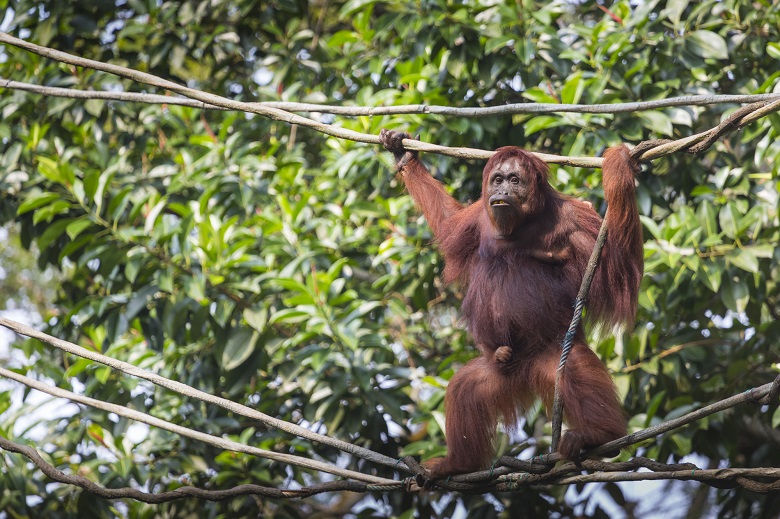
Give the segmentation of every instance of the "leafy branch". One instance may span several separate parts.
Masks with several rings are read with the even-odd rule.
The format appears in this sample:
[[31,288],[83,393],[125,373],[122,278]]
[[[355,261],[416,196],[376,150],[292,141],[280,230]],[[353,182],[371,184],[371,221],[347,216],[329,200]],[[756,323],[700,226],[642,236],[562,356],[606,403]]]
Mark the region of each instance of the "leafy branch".
[[243,405],[196,389],[186,384],[163,377],[152,372],[125,362],[106,356],[61,339],[51,336],[20,323],[0,317],[0,325],[22,335],[36,339],[65,352],[100,363],[129,375],[143,379],[182,395],[216,405],[242,416],[258,421],[263,424],[312,441],[319,442],[364,459],[401,470],[407,470],[406,466],[397,460],[365,448],[322,435],[300,426],[270,416]]
[[[5,43],[63,63],[105,72],[141,83],[169,90],[200,102],[225,109],[254,113],[270,119],[307,127],[330,136],[371,144],[380,144],[378,135],[366,134],[316,121],[266,104],[240,102],[221,96],[186,87],[151,74],[112,64],[84,58],[28,42],[0,31],[0,43]],[[701,133],[671,141],[646,141],[640,145],[641,154],[635,153],[637,160],[651,160],[680,151],[698,152],[705,149],[726,132],[743,127],[748,124],[780,109],[780,98],[773,101],[761,101],[747,106],[737,111],[739,117],[730,116],[728,126],[721,125]],[[403,145],[409,150],[429,152],[465,159],[488,159],[493,155],[493,151],[470,148],[458,148],[442,146],[404,138]],[[534,152],[544,162],[579,167],[600,168],[604,159],[596,157],[570,157]]]
[[[56,480],[81,487],[108,499],[128,497],[151,504],[189,497],[211,500],[225,499],[239,495],[260,495],[276,498],[306,497],[317,493],[339,491],[368,492],[419,491],[416,479],[392,480],[341,468],[332,464],[257,448],[169,423],[144,413],[54,387],[7,369],[0,367],[0,375],[42,392],[109,412],[222,448],[325,472],[358,481],[337,481],[296,490],[283,490],[255,485],[243,485],[223,491],[209,491],[192,487],[158,494],[143,493],[135,489],[106,489],[82,477],[66,475],[47,462],[33,449],[0,437],[0,448],[26,456],[46,474]],[[780,489],[780,469],[768,468],[703,470],[691,464],[669,465],[638,457],[626,462],[605,462],[587,459],[578,464],[569,462],[553,467],[556,462],[564,461],[558,452],[527,460],[502,456],[490,470],[455,476],[436,484],[440,488],[468,493],[492,491],[515,491],[525,486],[607,481],[631,481],[655,479],[695,480],[720,488],[739,486],[757,492],[768,492]],[[211,403],[292,434],[335,447],[346,453],[399,470],[413,472],[417,464],[413,459],[394,460],[379,453],[319,434],[291,423],[265,415],[240,404],[202,392],[194,388],[46,334],[17,322],[0,317],[0,325],[69,353],[101,363],[130,375],[145,379],[183,395]],[[755,402],[766,404],[774,403],[780,394],[780,375],[775,381],[716,402],[677,418],[628,435],[586,452],[585,456],[597,456],[650,439],[716,413],[746,403]],[[649,467],[653,473],[628,471]],[[583,469],[593,471],[588,474],[579,474]]]
[[130,408],[84,396],[43,383],[0,366],[0,376],[20,383],[28,387],[45,393],[58,398],[64,398],[76,403],[90,406],[108,413],[114,413],[120,416],[165,430],[181,436],[200,441],[216,447],[235,452],[239,452],[335,475],[372,483],[387,484],[393,481],[341,468],[333,464],[288,454],[275,452],[251,446],[177,425],[136,410]]

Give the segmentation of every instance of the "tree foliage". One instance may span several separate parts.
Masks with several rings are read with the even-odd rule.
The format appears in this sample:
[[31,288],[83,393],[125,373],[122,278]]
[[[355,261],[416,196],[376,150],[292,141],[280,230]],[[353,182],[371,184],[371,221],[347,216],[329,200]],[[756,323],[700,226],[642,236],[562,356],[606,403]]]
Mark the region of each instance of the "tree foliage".
[[[5,89],[0,96],[0,219],[16,224],[24,247],[37,249],[38,267],[58,269],[57,299],[43,315],[51,333],[181,381],[394,457],[438,455],[443,448],[441,403],[446,382],[459,365],[476,354],[456,316],[460,292],[440,285],[441,264],[428,228],[393,177],[390,159],[380,149],[249,115],[181,107],[50,98]],[[520,102],[591,103],[642,101],[687,94],[780,92],[780,9],[777,2],[743,0],[598,2],[302,0],[38,2],[6,0],[4,30],[33,42],[96,60],[117,63],[242,101],[289,100],[351,105],[433,104],[475,107]],[[773,379],[778,370],[780,291],[778,197],[780,115],[771,115],[698,156],[674,155],[646,165],[639,178],[638,199],[644,225],[646,266],[636,330],[622,337],[601,336],[594,346],[614,374],[632,428],[644,427]],[[296,517],[314,513],[448,517],[464,504],[475,517],[514,517],[518,514],[605,514],[588,491],[553,488],[496,496],[340,496],[296,502],[262,502],[247,498],[216,504],[185,500],[160,507],[102,501],[74,488],[53,485],[16,455],[3,453],[0,506],[16,516],[209,516],[262,513]],[[152,492],[192,484],[219,489],[250,482],[281,487],[319,481],[324,476],[216,449],[152,429],[134,434],[128,421],[84,408],[70,419],[39,417],[39,442],[53,464],[110,486],[140,485]],[[718,124],[736,106],[720,105],[622,114],[559,114],[466,118],[420,115],[345,118],[316,114],[321,120],[368,134],[385,127],[409,129],[431,143],[492,149],[509,144],[567,155],[596,155],[610,144],[689,135]],[[204,405],[28,341],[17,345],[29,359],[18,368],[97,398],[130,406],[198,430],[241,439],[263,448],[314,456],[392,477],[392,471],[365,465],[327,448],[243,421],[223,410]],[[643,454],[662,461],[696,454],[715,466],[780,466],[780,412],[758,406],[736,408],[638,447]],[[1,55],[0,77],[50,86],[144,92],[146,87],[110,75],[73,68],[7,46]],[[423,158],[462,201],[478,198],[482,165],[428,154]],[[550,433],[543,410],[536,408],[513,438],[503,437],[500,453],[545,453]],[[554,186],[603,207],[599,170],[551,167]],[[777,500],[723,489],[713,505],[730,516],[775,515]],[[6,410],[0,428],[3,436],[25,438],[10,414],[34,412],[30,403],[24,410]],[[621,507],[632,496],[610,483],[607,494]],[[0,409],[9,409],[11,392],[3,385]]]

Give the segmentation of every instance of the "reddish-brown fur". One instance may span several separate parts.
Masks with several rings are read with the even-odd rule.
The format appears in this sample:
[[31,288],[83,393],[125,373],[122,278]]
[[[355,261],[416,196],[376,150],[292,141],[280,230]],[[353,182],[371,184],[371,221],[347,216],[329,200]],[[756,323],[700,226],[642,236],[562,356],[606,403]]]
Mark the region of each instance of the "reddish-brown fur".
[[[401,174],[409,191],[429,222],[445,261],[444,281],[461,283],[467,290],[461,310],[469,330],[483,355],[471,361],[453,375],[445,396],[447,456],[427,464],[433,478],[487,468],[492,456],[496,424],[501,419],[509,428],[516,424],[518,413],[538,396],[550,409],[562,339],[572,318],[572,308],[601,223],[601,217],[587,204],[557,192],[548,183],[548,168],[542,161],[518,147],[503,147],[487,162],[483,174],[483,198],[465,207],[452,198],[413,153],[403,155]],[[604,192],[608,203],[608,235],[589,295],[587,315],[590,322],[610,326],[634,321],[643,263],[641,227],[634,197],[634,164],[625,145],[606,150],[603,171]],[[579,327],[563,379],[562,395],[568,429],[558,448],[565,457],[576,457],[582,447],[601,444],[626,434],[625,420],[616,391],[606,368],[585,342],[583,327]],[[533,179],[528,190],[532,195],[511,238],[497,238],[486,196],[490,172],[503,161],[518,159],[522,174]],[[383,143],[400,158],[403,152],[397,132],[383,132]]]

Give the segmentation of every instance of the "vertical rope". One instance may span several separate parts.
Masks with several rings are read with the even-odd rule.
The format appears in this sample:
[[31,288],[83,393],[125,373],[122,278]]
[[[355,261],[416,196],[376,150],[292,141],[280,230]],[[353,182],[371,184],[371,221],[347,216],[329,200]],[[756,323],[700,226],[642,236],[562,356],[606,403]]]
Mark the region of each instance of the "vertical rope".
[[572,347],[576,333],[581,321],[582,314],[599,259],[602,250],[606,240],[607,232],[606,213],[591,255],[576,299],[573,316],[563,342],[560,360],[556,375],[553,409],[552,439],[551,448],[552,452],[556,452],[560,441],[563,415],[563,404],[560,392],[566,363]]

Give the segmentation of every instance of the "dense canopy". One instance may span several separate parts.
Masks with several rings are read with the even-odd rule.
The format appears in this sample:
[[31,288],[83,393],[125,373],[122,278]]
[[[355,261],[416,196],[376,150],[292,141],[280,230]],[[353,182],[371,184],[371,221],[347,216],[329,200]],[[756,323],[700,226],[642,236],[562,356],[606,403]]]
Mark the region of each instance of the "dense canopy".
[[[243,113],[180,106],[61,98],[3,88],[0,101],[0,315],[35,321],[50,333],[282,419],[390,456],[432,457],[443,453],[442,397],[453,370],[477,354],[457,316],[462,293],[441,284],[442,265],[428,227],[394,176],[392,156],[378,147]],[[686,95],[780,93],[780,7],[777,2],[737,0],[612,2],[298,0],[37,2],[8,0],[0,29],[23,39],[91,59],[123,65],[235,100],[316,102],[342,106],[433,105],[475,107],[522,103],[619,103]],[[780,348],[780,188],[780,115],[765,117],[697,155],[678,153],[645,164],[636,187],[645,241],[645,269],[636,328],[616,337],[603,332],[591,341],[619,388],[631,429],[644,428],[775,379]],[[667,502],[641,497],[641,483],[538,487],[514,493],[331,494],[301,501],[242,497],[216,503],[187,499],[161,505],[103,500],[70,485],[55,485],[23,457],[3,451],[0,460],[0,507],[12,517],[213,517],[256,516],[449,517],[468,508],[471,517],[516,517],[538,514],[598,516],[624,507],[629,515],[666,510]],[[54,466],[110,487],[135,486],[154,493],[187,485],[224,490],[247,482],[289,489],[329,480],[331,476],[213,447],[87,407],[42,406],[40,395],[5,380],[0,385],[0,436],[36,446]],[[509,144],[560,155],[596,156],[611,144],[687,136],[715,126],[739,104],[714,104],[612,114],[554,113],[466,117],[424,114],[349,117],[312,112],[310,118],[372,135],[384,128],[409,130],[426,142],[491,150]],[[32,341],[17,341],[4,354],[3,364],[64,388],[152,414],[173,423],[274,451],[292,453],[391,478],[394,472],[158,387]],[[747,403],[622,451],[623,460],[637,453],[663,462],[685,459],[704,467],[780,467],[780,414],[775,407]],[[0,52],[0,83],[6,80],[94,91],[166,93],[106,73],[65,65],[6,45]],[[776,497],[675,481],[669,505],[678,516],[697,517],[714,510],[727,517],[773,517],[780,511]],[[461,202],[478,198],[482,163],[425,153],[422,158]],[[530,456],[549,450],[549,418],[539,405],[530,411],[517,434],[500,436],[499,454]],[[589,200],[604,214],[600,170],[551,166],[551,183],[563,192]]]

